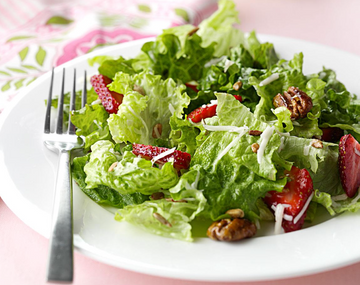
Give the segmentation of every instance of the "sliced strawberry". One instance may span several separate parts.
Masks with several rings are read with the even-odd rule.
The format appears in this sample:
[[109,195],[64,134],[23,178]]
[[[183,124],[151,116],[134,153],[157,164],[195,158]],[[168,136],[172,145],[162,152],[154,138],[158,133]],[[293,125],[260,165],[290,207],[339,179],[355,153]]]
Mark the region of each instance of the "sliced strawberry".
[[192,82],[187,82],[189,83],[185,83],[186,86],[191,89],[195,92],[198,93],[199,89],[198,91],[197,86],[196,84],[192,84]]
[[[207,104],[209,105],[204,105],[194,110],[189,114],[187,118],[192,121],[192,122],[197,123],[201,122],[201,120],[212,117],[216,115],[216,110],[217,104]],[[239,95],[232,95],[236,98],[235,99],[241,102],[242,101],[242,97]]]
[[[155,163],[160,165],[164,164],[169,161],[174,160],[174,168],[179,171],[182,169],[188,169],[190,165],[191,155],[188,153],[176,150],[164,157],[162,157],[155,161]],[[164,147],[158,147],[149,145],[137,144],[134,143],[132,152],[136,155],[151,161],[155,157],[165,152],[171,150]]]
[[95,91],[98,95],[106,111],[111,114],[112,113],[117,113],[119,105],[122,103],[123,95],[113,91],[110,91],[107,86],[107,85],[111,83],[112,81],[111,79],[105,76],[100,74],[101,75],[93,75],[90,80],[92,86],[93,86]]
[[338,142],[343,135],[344,135],[344,131],[342,129],[338,128],[334,128],[328,127],[330,128],[324,128],[322,129],[323,135],[322,133],[321,139],[322,141],[331,142]]
[[313,192],[313,183],[309,173],[306,169],[300,169],[294,166],[290,171],[285,171],[285,174],[289,179],[282,192],[272,191],[268,192],[263,200],[267,204],[270,209],[274,210],[273,207],[279,204],[283,204],[285,208],[284,213],[289,216],[292,217],[292,221],[289,221],[283,218],[282,225],[285,232],[289,232],[301,229],[305,219],[307,207],[301,216],[299,216],[305,206],[308,207],[308,205],[305,205],[307,201]]
[[339,148],[339,159],[338,161],[340,177],[343,188],[348,197],[352,198],[360,187],[360,145],[352,135],[349,134],[344,136],[340,139]]
[[202,122],[200,121],[203,120],[203,119],[212,117],[216,115],[216,112],[217,104],[207,104],[209,105],[205,105],[194,110],[189,114],[187,118],[193,122],[196,123]]

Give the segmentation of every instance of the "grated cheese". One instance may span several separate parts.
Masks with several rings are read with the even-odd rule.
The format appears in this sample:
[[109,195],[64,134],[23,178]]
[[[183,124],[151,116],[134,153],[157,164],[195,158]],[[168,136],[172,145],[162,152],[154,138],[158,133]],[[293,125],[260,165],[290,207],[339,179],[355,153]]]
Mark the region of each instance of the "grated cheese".
[[175,113],[175,110],[171,103],[169,103],[169,107],[168,105],[170,111],[172,115]]
[[294,224],[296,224],[300,219],[303,215],[307,209],[313,197],[314,193],[313,191],[312,193],[307,200],[299,214],[294,218]]
[[226,59],[225,63],[224,72],[226,73],[230,66],[231,66],[236,62],[234,62],[230,60]]
[[280,141],[280,145],[278,149],[278,153],[280,153],[284,147],[284,143],[285,137],[283,136],[281,136]]
[[354,150],[355,154],[359,156],[360,156],[360,152],[356,147],[355,145]]
[[[288,221],[292,221],[293,219],[293,217],[291,215],[285,214],[284,213],[283,218],[284,220]],[[286,204],[282,204],[284,208],[292,207],[290,205]],[[276,210],[276,206],[274,205],[272,205],[271,208],[275,213]]]
[[275,127],[273,126],[270,127],[268,126],[261,135],[261,139],[260,146],[257,152],[257,160],[259,164],[261,164],[263,160],[265,149],[274,131]]
[[154,159],[151,160],[152,164],[153,164],[158,160],[167,156],[173,153],[174,151],[175,153],[175,147],[173,148],[168,150],[152,158]]
[[276,207],[275,212],[275,227],[274,234],[280,234],[282,230],[282,222],[284,214],[284,210],[285,210],[284,206],[282,204],[278,204]]
[[342,195],[333,196],[331,199],[334,201],[340,201],[345,200],[349,197],[345,194],[340,194]]
[[247,128],[243,128],[243,132],[240,132],[238,136],[221,152],[215,160],[213,166],[214,171],[218,162],[233,146],[237,144],[241,137],[247,133]]
[[93,105],[101,104],[101,99],[98,99],[94,101],[90,104]]
[[279,74],[277,73],[275,73],[266,78],[262,81],[259,84],[260,88],[262,86],[264,86],[278,79],[279,78]]
[[223,57],[213,59],[206,63],[205,66],[206,67],[211,67],[211,66],[216,64],[220,62],[221,61],[227,57],[225,56],[221,56]]
[[249,130],[248,127],[244,126],[246,127],[227,126],[220,126],[206,125],[204,122],[203,126],[206,130],[213,131],[226,131],[231,132],[242,133],[243,131],[247,131]]

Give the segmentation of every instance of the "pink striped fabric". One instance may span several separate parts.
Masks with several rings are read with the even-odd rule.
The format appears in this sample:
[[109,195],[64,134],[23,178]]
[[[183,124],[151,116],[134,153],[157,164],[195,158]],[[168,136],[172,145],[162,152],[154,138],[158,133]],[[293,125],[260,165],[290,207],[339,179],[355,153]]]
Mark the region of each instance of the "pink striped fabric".
[[0,34],[3,34],[26,23],[42,10],[44,6],[41,1],[31,0],[0,0]]

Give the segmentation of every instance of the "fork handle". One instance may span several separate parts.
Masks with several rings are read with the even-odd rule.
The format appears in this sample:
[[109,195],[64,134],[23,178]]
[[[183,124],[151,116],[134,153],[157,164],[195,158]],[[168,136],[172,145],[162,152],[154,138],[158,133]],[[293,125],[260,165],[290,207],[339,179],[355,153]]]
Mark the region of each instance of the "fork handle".
[[57,176],[55,188],[55,195],[53,211],[48,264],[47,273],[47,280],[50,282],[65,282],[72,283],[73,279],[73,224],[72,189],[70,165],[70,151],[66,150],[62,150],[59,154],[59,159]]

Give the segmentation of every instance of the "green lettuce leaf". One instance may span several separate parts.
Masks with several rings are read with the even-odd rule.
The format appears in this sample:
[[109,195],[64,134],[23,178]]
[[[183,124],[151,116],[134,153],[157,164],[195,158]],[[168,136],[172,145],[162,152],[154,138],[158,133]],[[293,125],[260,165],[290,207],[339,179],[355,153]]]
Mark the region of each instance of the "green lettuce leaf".
[[71,120],[76,128],[76,134],[79,136],[83,136],[85,145],[84,146],[85,150],[88,150],[91,145],[100,140],[107,140],[111,138],[109,128],[107,122],[109,115],[102,105],[96,104],[87,105],[83,108],[79,110],[75,111],[71,114]]
[[[170,189],[170,197],[178,202],[169,201],[165,199],[147,201],[140,205],[128,206],[120,210],[116,214],[115,219],[119,221],[127,221],[141,228],[154,234],[178,239],[186,241],[193,241],[190,222],[205,208],[206,200],[202,192],[194,188],[195,184],[197,184],[198,170],[193,170],[186,173],[181,177],[179,182],[174,188]],[[169,222],[171,226],[165,225],[154,217],[154,213],[159,214]]]
[[279,59],[275,51],[273,44],[268,42],[264,43],[260,43],[256,36],[256,34],[253,30],[247,37],[245,41],[245,45],[248,49],[253,57],[255,67],[260,68],[266,69],[270,69],[271,67],[279,61]]
[[325,103],[321,113],[320,122],[321,127],[337,127],[350,132],[360,141],[360,100],[355,98],[357,97],[351,94],[341,82],[337,80],[335,72],[333,70],[324,68],[318,75],[320,79],[326,82],[324,99]]
[[[312,201],[316,202],[320,204],[326,208],[331,215],[333,215],[341,213],[347,211],[353,212],[357,212],[360,208],[359,194],[353,198],[348,198],[344,192],[338,196],[332,196],[328,193],[319,191],[320,190],[316,190]],[[339,196],[340,200],[337,199]]]
[[[272,102],[274,97],[279,93],[283,93],[285,91],[291,86],[295,86],[301,89],[301,90],[305,89],[306,83],[306,77],[302,74],[303,57],[302,53],[298,54],[295,54],[293,59],[289,61],[281,60],[269,70],[264,73],[256,75],[255,74],[249,78],[249,83],[253,85],[257,92],[260,97],[260,101],[256,108],[254,113],[256,117],[264,121],[272,121],[276,119],[275,115],[271,111],[274,107]],[[277,74],[279,78],[269,83],[264,85],[260,84],[263,80],[269,77],[274,74]]]
[[72,176],[75,181],[81,190],[89,197],[98,204],[110,206],[118,208],[122,208],[128,205],[139,204],[143,203],[144,201],[149,200],[149,196],[140,193],[126,194],[121,194],[117,191],[107,186],[99,185],[95,188],[88,189],[85,182],[86,178],[86,174],[84,171],[84,166],[89,162],[90,154],[87,155],[82,157],[78,157],[74,158],[72,166]]
[[[116,76],[113,82],[109,85],[109,89],[124,95],[123,101],[119,108],[118,113],[110,115],[108,122],[111,134],[114,140],[119,143],[122,142],[139,143],[149,145],[154,143],[156,139],[160,139],[167,140],[171,131],[169,122],[172,115],[181,119],[184,108],[189,104],[190,98],[182,91],[186,90],[184,85],[178,85],[170,78],[164,81],[158,76],[146,73],[141,73],[131,76],[120,71]],[[153,137],[153,129],[156,124],[161,124],[162,130],[160,137]],[[137,91],[132,91],[135,85],[140,86],[144,91],[145,96]]]
[[170,119],[171,132],[170,135],[170,145],[178,150],[189,153],[189,154],[193,155],[197,147],[197,142],[196,138],[200,131],[195,125],[190,122],[187,118],[183,119],[177,118],[176,116],[172,116]]
[[238,29],[233,26],[239,23],[238,11],[236,9],[235,3],[232,1],[224,0],[220,0],[218,4],[218,10],[212,15],[208,18],[202,21],[199,26],[199,30],[197,33],[202,39],[202,46],[205,47],[211,46],[210,45],[215,42],[216,43],[215,47],[214,56],[219,57],[223,55],[229,55],[231,47],[238,46],[239,44],[244,42],[244,36],[242,32]]
[[[97,141],[91,148],[91,153],[89,161],[84,167],[84,171],[87,176],[85,181],[88,189],[95,188],[101,185],[107,186],[117,191],[121,194],[131,194],[137,192],[147,195],[149,195],[162,189],[168,189],[173,186],[178,182],[178,175],[171,163],[165,163],[161,169],[152,166],[152,162],[138,157],[129,151],[125,151],[122,157],[120,153],[117,153],[114,149],[114,144],[109,141]],[[108,171],[114,163],[118,163],[112,170]]]
[[211,45],[205,48],[201,46],[201,38],[196,34],[187,37],[183,48],[182,43],[176,35],[166,33],[157,38],[155,42],[148,42],[143,45],[142,50],[148,57],[150,63],[149,66],[149,70],[154,74],[161,75],[163,79],[172,78],[175,80],[180,80],[184,83],[189,82],[193,80],[197,80],[201,77],[204,64],[212,58],[214,50],[213,46]]
[[311,145],[313,141],[312,139],[308,139],[291,136],[283,136],[279,154],[282,158],[295,164],[295,166],[302,168],[306,168],[309,172],[313,180],[314,189],[318,189],[321,191],[329,193],[332,195],[337,195],[343,191],[338,171],[338,145],[330,143],[323,142],[323,148],[316,148]]
[[[199,189],[204,189],[204,195],[208,202],[205,214],[215,220],[229,209],[234,208],[242,208],[249,218],[258,218],[257,200],[265,195],[267,191],[274,190],[281,191],[286,183],[286,179],[276,179],[277,169],[275,165],[275,161],[285,165],[278,156],[277,151],[281,143],[280,136],[274,132],[266,145],[262,163],[259,164],[257,160],[257,154],[252,151],[251,146],[254,143],[261,143],[262,138],[258,136],[252,136],[245,134],[241,137],[236,133],[224,131],[213,131],[205,140],[196,151],[191,162],[191,169],[196,167],[200,168]],[[217,112],[218,116],[205,121],[208,124],[217,124],[221,126],[232,126],[241,127],[246,125],[251,130],[258,130],[263,131],[270,126],[256,119],[251,112],[231,95],[217,93],[218,103]],[[224,150],[229,147],[230,143],[234,144],[225,155],[221,156]]]

